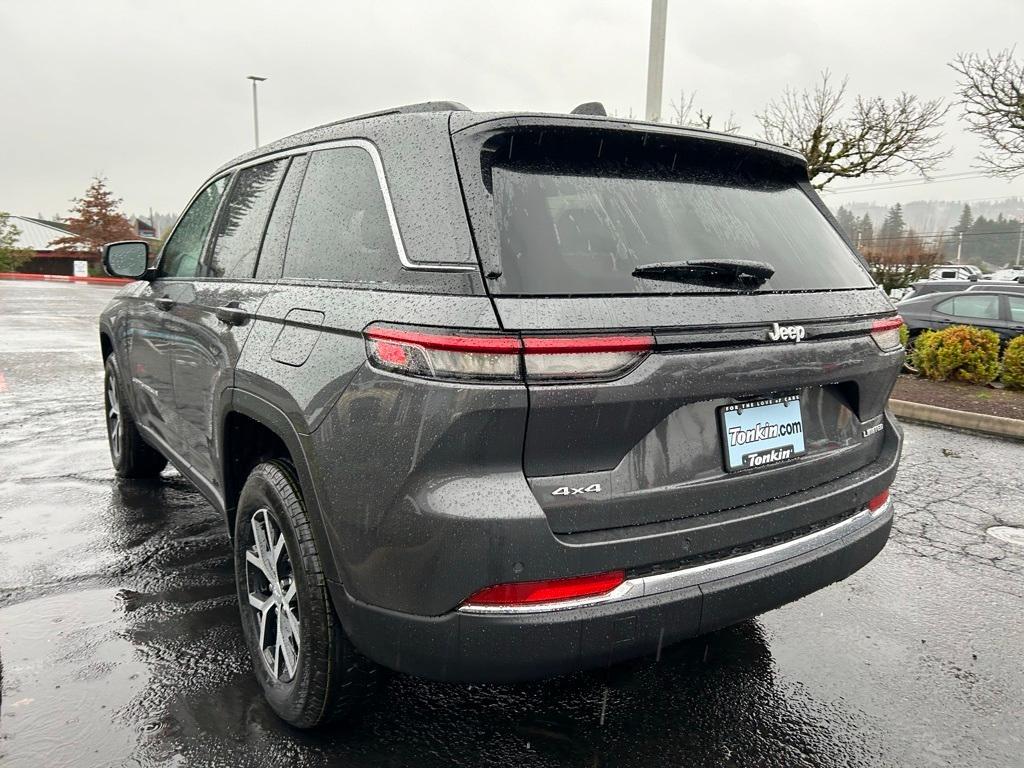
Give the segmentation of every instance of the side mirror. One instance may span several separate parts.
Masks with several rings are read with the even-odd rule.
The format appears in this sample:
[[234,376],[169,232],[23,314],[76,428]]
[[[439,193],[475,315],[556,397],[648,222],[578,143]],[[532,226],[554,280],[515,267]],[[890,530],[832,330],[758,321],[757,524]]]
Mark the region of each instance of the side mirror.
[[133,279],[142,279],[149,268],[149,245],[144,241],[122,241],[106,244],[103,249],[102,263],[108,275]]

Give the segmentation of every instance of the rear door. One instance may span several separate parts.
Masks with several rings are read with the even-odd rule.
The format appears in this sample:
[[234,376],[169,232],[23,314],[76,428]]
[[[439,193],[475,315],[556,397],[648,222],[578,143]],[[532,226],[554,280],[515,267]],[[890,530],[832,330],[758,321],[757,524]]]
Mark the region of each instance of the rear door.
[[[875,323],[895,313],[807,186],[804,168],[793,159],[737,143],[618,130],[547,128],[490,131],[475,144],[457,137],[459,163],[490,290],[504,328],[523,333],[530,404],[523,471],[556,533],[577,533],[717,513],[778,497],[839,478],[877,459],[882,447],[881,414],[903,357],[889,332],[884,352],[871,335]],[[637,266],[690,260],[751,261],[770,263],[775,274],[763,285],[715,274],[668,280],[633,276]],[[531,362],[531,343],[548,355]],[[633,344],[632,362],[622,355]]]
[[1003,314],[998,331],[1003,341],[1008,341],[1017,336],[1024,334],[1024,295],[1006,293],[1002,295],[1003,307]]
[[267,222],[282,180],[287,172],[289,160],[285,158],[241,168],[235,173],[215,221],[207,248],[193,279],[177,281],[170,291],[174,303],[168,314],[168,324],[174,339],[173,366],[174,396],[180,427],[179,453],[204,478],[218,484],[220,472],[216,454],[218,419],[222,398],[233,382],[234,368],[251,327],[253,318],[272,283],[254,278]]

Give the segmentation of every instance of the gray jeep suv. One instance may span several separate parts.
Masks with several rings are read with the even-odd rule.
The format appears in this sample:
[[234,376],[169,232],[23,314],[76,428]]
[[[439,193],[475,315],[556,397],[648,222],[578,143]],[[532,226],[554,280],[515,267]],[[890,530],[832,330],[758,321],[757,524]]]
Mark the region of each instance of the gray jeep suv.
[[810,185],[803,158],[791,150],[729,135],[595,115],[479,114],[454,103],[430,103],[388,110],[311,129],[243,155],[212,174],[192,199],[156,259],[142,242],[111,243],[104,253],[109,273],[139,279],[121,290],[100,318],[108,433],[119,477],[156,477],[169,460],[224,515],[233,539],[242,628],[269,704],[288,722],[308,728],[342,714],[371,686],[379,666],[442,680],[511,681],[555,675],[657,652],[663,645],[733,624],[844,578],[871,561],[887,541],[893,515],[889,493],[903,438],[885,404],[903,359],[895,311]]

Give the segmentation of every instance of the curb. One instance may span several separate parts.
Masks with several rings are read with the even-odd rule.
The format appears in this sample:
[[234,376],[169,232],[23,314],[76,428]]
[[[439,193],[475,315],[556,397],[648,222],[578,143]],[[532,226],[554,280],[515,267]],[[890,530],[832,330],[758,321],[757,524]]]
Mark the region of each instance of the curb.
[[931,425],[960,429],[995,436],[1020,440],[1024,440],[1024,420],[956,410],[920,403],[891,399],[889,405],[893,413],[899,418]]
[[64,275],[55,275],[30,273],[0,272],[0,279],[46,281],[117,285],[125,285],[134,281],[122,278],[108,277],[83,277]]

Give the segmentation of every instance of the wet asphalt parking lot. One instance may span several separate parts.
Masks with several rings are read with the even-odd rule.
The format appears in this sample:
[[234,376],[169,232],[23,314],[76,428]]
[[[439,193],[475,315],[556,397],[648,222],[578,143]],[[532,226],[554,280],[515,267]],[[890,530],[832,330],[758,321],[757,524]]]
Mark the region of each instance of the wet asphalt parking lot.
[[578,676],[515,687],[443,685],[395,675],[357,717],[326,732],[306,734],[282,725],[264,703],[249,670],[238,623],[228,537],[222,521],[194,489],[170,469],[159,483],[117,483],[110,466],[102,418],[102,374],[95,317],[115,289],[85,285],[1,282],[0,303],[0,766],[221,765],[866,766],[1024,766],[1024,550],[987,535],[990,526],[1024,526],[1024,445],[908,424],[903,466],[893,491],[898,510],[892,540],[880,556],[854,577],[752,621],[666,650],[661,656]]

